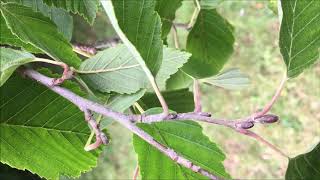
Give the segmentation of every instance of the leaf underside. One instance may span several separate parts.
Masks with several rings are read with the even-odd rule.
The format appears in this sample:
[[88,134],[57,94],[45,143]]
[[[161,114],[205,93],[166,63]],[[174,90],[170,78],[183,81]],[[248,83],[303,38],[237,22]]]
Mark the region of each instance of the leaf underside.
[[[64,175],[73,177],[80,176],[81,173],[88,171],[96,166],[98,153],[100,150],[92,152],[86,152],[83,148],[90,133],[90,129],[84,119],[83,114],[79,109],[67,100],[34,81],[24,79],[17,75],[13,75],[5,85],[0,88],[1,95],[0,110],[1,111],[0,130],[1,162],[22,170],[26,169],[48,179],[58,179],[60,175]],[[79,93],[79,88],[73,84],[66,82],[68,88],[75,90]]]
[[280,41],[279,43],[281,52],[284,60],[287,67],[287,76],[292,79],[302,73],[304,69],[308,68],[318,60],[320,59],[320,4],[318,0],[289,0],[291,1],[282,0],[281,3],[282,7],[283,15],[280,32]]

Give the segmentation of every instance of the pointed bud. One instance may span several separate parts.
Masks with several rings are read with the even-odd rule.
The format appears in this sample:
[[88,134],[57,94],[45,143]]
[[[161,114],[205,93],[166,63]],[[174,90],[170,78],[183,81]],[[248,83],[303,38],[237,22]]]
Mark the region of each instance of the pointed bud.
[[268,115],[265,115],[257,119],[256,120],[261,123],[274,123],[278,121],[279,119],[279,117],[275,115],[271,114],[266,114]]
[[237,127],[243,129],[249,129],[253,127],[254,125],[254,123],[253,122],[249,122],[245,121],[247,122],[243,122],[236,124]]

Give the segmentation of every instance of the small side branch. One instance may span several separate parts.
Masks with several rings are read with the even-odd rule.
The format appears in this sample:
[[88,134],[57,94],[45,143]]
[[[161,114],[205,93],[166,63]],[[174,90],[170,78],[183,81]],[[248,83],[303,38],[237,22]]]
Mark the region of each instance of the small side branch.
[[194,95],[194,103],[195,107],[194,112],[198,113],[202,112],[201,97],[201,92],[199,82],[198,80],[194,79],[193,91]]
[[110,142],[109,141],[106,135],[100,130],[99,125],[95,120],[91,111],[87,109],[82,109],[82,112],[83,110],[85,116],[85,120],[86,120],[92,129],[96,137],[96,142],[92,144],[86,145],[84,149],[87,151],[89,151],[93,150],[97,148],[102,144],[106,145]]

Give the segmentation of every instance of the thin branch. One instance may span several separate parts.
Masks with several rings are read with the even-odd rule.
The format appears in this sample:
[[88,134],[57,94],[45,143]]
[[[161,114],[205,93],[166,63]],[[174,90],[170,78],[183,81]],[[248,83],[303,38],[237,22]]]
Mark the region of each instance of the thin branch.
[[96,54],[96,52],[95,48],[89,47],[87,46],[73,45],[73,51],[85,57],[88,57],[89,58]]
[[255,113],[254,115],[255,119],[256,117],[260,117],[264,115],[269,112],[273,105],[279,97],[281,93],[283,88],[284,88],[285,83],[287,80],[287,74],[285,73],[282,78],[280,85],[279,84],[278,88],[275,93],[270,102],[264,107],[262,111]]
[[237,131],[242,134],[246,135],[253,138],[266,145],[272,149],[277,152],[281,155],[287,158],[288,158],[290,157],[278,148],[263,138],[257,134],[249,130],[245,129],[238,129]]
[[137,164],[135,169],[134,172],[132,180],[133,178],[133,180],[137,180],[137,178],[139,174],[139,165]]
[[[88,115],[87,109],[101,114],[107,117],[111,117],[130,130],[135,134],[156,148],[174,161],[183,166],[190,169],[195,172],[197,172],[211,179],[220,179],[220,178],[203,169],[199,166],[195,165],[187,159],[179,155],[173,150],[164,146],[153,139],[153,137],[138,127],[132,122],[138,119],[143,116],[133,116],[127,115],[117,112],[105,107],[102,105],[79,96],[67,89],[57,86],[51,86],[52,79],[37,72],[31,69],[22,69],[23,74],[28,77],[37,81],[68,100],[77,106]],[[164,118],[164,116],[160,113],[160,117]]]
[[193,14],[190,21],[188,25],[188,28],[186,29],[191,29],[195,23],[199,13],[201,9],[201,7],[199,1],[200,0],[194,0],[196,4],[196,6],[194,10]]
[[172,27],[173,31],[173,35],[175,47],[177,49],[179,49],[179,40],[176,26],[173,24]]
[[54,78],[51,85],[53,86],[58,85],[59,85],[65,81],[65,80],[70,79],[73,77],[73,73],[70,69],[68,65],[62,62],[58,61],[50,60],[51,59],[38,58],[34,58],[33,62],[43,62],[45,63],[57,65],[63,68],[63,73],[61,77],[59,78]]
[[193,84],[194,101],[194,103],[195,107],[194,112],[198,113],[202,112],[201,97],[201,92],[199,82],[197,79],[194,79]]

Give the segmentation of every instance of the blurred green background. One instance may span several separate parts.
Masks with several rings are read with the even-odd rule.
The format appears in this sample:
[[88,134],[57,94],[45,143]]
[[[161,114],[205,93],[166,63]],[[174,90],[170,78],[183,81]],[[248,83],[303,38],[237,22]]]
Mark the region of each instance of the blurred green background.
[[[235,34],[236,38],[235,51],[229,62],[224,69],[235,67],[239,68],[250,76],[252,84],[249,88],[239,91],[231,91],[202,85],[203,97],[203,105],[206,111],[213,112],[214,117],[237,118],[244,117],[261,108],[271,99],[286,69],[279,50],[278,44],[279,22],[278,17],[269,7],[269,1],[250,1],[230,0],[224,2],[218,7],[218,11],[235,27]],[[320,67],[319,63],[311,69],[307,70],[297,78],[288,81],[279,100],[272,109],[272,113],[279,115],[281,119],[280,123],[269,125],[257,125],[253,130],[274,144],[291,157],[309,150],[320,140]],[[276,153],[268,147],[252,139],[236,133],[229,129],[213,125],[202,124],[208,136],[222,148],[227,155],[225,166],[234,179],[283,179],[288,161],[287,159]],[[91,172],[83,174],[79,179],[85,180],[102,179],[131,179],[137,163],[131,140],[133,134],[114,122],[109,128],[112,139],[111,145],[105,148],[96,168]],[[193,1],[184,1],[183,6],[178,10],[175,22],[180,23],[188,23],[194,8]],[[178,28],[180,46],[185,47],[187,30]],[[168,38],[169,46],[173,46],[172,31]]]

